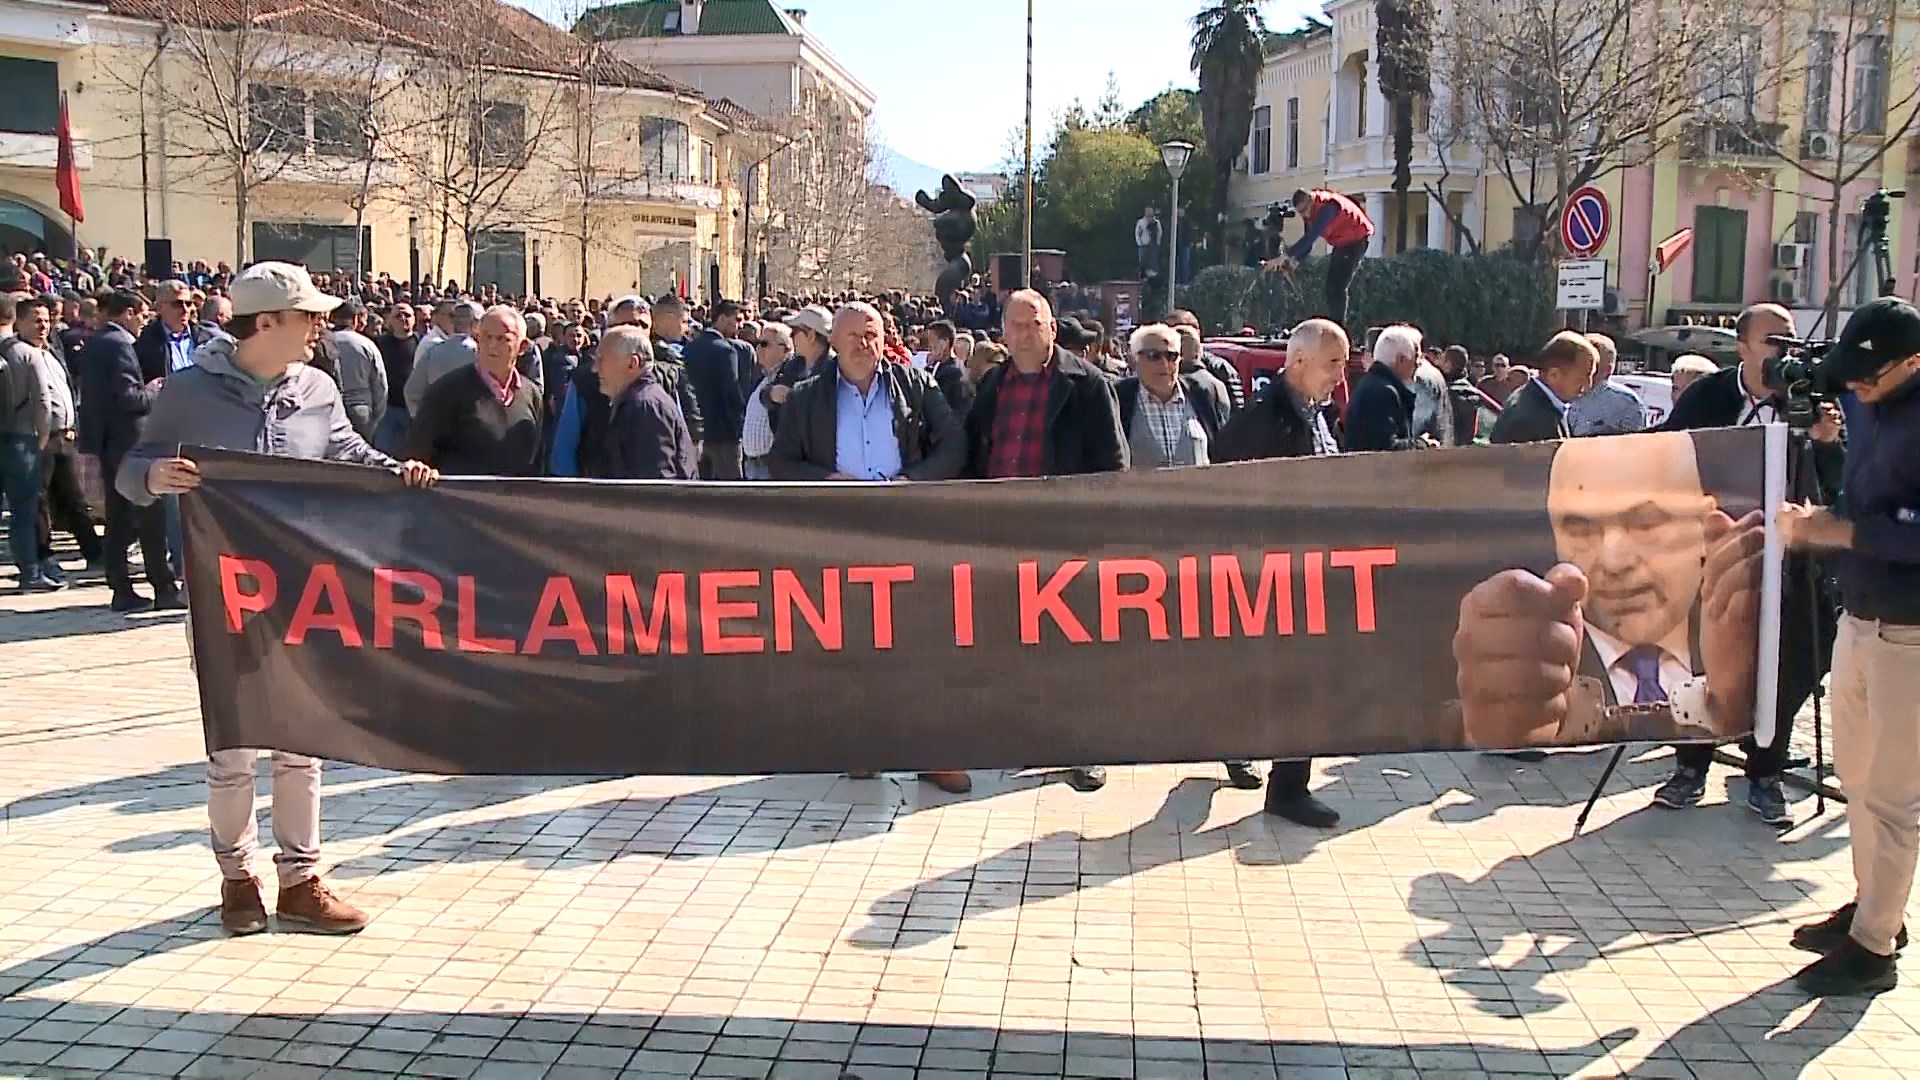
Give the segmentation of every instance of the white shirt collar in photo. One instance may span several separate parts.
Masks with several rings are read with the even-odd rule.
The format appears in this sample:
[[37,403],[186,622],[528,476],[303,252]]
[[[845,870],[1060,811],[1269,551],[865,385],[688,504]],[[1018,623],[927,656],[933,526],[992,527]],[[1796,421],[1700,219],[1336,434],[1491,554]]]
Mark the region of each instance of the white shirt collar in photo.
[[[1619,704],[1633,704],[1637,689],[1637,678],[1621,661],[1632,648],[1620,639],[1596,627],[1589,621],[1586,628],[1594,649],[1608,673],[1614,693],[1614,701]],[[1670,693],[1684,681],[1694,676],[1689,639],[1689,622],[1683,621],[1657,645],[1661,652],[1660,679],[1663,689]]]

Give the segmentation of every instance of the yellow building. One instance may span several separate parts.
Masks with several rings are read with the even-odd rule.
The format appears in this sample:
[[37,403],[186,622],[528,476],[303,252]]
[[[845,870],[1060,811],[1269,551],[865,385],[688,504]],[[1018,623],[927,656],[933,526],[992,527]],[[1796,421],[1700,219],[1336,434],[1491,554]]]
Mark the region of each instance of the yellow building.
[[[1678,73],[1707,105],[1662,128],[1661,151],[1651,159],[1603,169],[1594,182],[1611,205],[1611,232],[1596,256],[1608,262],[1608,309],[1617,329],[1680,321],[1720,321],[1755,301],[1778,301],[1796,310],[1805,329],[1837,280],[1843,310],[1880,293],[1870,258],[1859,258],[1858,209],[1876,188],[1902,188],[1920,167],[1914,112],[1920,108],[1920,2],[1885,0],[1861,6],[1855,21],[1806,9],[1754,4],[1743,43],[1735,34],[1702,50],[1711,65]],[[1325,5],[1326,25],[1273,39],[1260,82],[1251,137],[1228,201],[1232,220],[1257,219],[1296,188],[1332,187],[1362,202],[1378,227],[1370,255],[1391,254],[1399,229],[1387,104],[1378,80],[1379,35],[1374,4],[1365,0],[1333,0]],[[1407,246],[1457,251],[1502,248],[1523,234],[1558,229],[1559,220],[1539,221],[1530,202],[1545,203],[1554,183],[1548,163],[1535,179],[1524,162],[1504,163],[1488,157],[1450,97],[1444,57],[1435,59],[1434,101],[1416,102]],[[1895,202],[1887,232],[1899,293],[1913,296],[1920,215],[1905,202]],[[1648,265],[1659,242],[1686,228],[1693,230],[1693,246],[1661,274]],[[1518,199],[1514,187],[1541,189],[1536,200]],[[1444,23],[1456,5],[1441,3],[1433,18]],[[1429,130],[1436,117],[1456,135]],[[1514,115],[1524,115],[1525,101],[1514,98]],[[1840,218],[1829,218],[1837,193]]]
[[59,95],[68,97],[86,216],[78,229],[80,245],[140,260],[148,237],[170,241],[173,261],[297,258],[316,270],[366,270],[564,296],[664,291],[683,281],[693,295],[741,295],[753,286],[739,257],[753,207],[741,183],[765,184],[765,169],[748,169],[772,145],[745,110],[634,65],[498,0],[104,0],[0,0],[0,83],[13,105],[0,118],[0,247],[63,254],[73,243],[53,185]]

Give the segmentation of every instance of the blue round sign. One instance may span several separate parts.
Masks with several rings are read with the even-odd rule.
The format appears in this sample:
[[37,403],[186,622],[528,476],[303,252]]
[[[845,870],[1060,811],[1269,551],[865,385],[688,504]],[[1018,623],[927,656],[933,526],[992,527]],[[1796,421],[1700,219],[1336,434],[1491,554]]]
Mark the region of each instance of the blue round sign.
[[1610,232],[1610,206],[1603,192],[1589,185],[1576,191],[1568,201],[1562,223],[1562,238],[1569,252],[1583,257],[1598,251],[1604,244]]

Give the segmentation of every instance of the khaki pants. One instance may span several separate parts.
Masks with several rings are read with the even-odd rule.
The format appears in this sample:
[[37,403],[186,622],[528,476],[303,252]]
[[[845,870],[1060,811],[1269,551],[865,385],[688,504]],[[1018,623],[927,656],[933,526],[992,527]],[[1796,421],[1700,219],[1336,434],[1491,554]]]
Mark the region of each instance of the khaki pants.
[[1832,669],[1835,768],[1849,798],[1847,809],[1858,903],[1850,935],[1864,947],[1880,955],[1891,955],[1912,887],[1920,844],[1920,627],[1869,622],[1846,614],[1841,620]]
[[[272,752],[271,825],[279,849],[274,858],[280,888],[287,888],[315,876],[319,854],[321,765],[318,759],[278,751]],[[223,877],[240,881],[251,877],[253,857],[259,843],[255,809],[255,767],[259,752],[248,749],[212,751],[207,762],[208,806],[212,847]]]

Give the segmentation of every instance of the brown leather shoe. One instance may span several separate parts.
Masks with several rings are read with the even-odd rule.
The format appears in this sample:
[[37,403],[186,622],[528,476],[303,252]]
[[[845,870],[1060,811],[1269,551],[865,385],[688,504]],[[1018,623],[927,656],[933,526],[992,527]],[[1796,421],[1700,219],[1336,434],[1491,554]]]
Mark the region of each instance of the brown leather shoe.
[[317,876],[280,890],[275,911],[281,921],[295,924],[312,932],[335,934],[355,933],[364,928],[369,920],[366,914],[334,895]]
[[932,771],[919,774],[919,779],[931,784],[945,792],[956,795],[969,793],[972,789],[970,774],[964,771]]
[[245,879],[223,879],[221,890],[221,925],[226,932],[235,935],[249,935],[264,931],[269,924],[262,894],[262,884],[256,876]]

